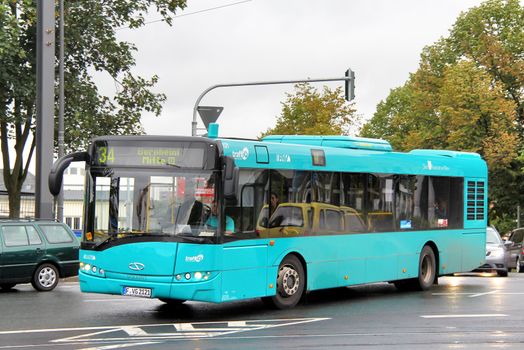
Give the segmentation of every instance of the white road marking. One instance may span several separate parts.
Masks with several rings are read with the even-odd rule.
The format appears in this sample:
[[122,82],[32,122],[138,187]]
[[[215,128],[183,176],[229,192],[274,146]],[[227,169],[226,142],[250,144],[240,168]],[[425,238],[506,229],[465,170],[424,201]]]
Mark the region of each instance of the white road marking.
[[495,291],[491,291],[489,292],[478,293],[466,292],[457,292],[459,293],[450,292],[432,293],[433,296],[462,296],[475,297],[487,295],[524,295],[524,292],[507,292]]
[[195,329],[191,323],[176,323],[178,324],[174,324],[175,329],[178,331],[194,331]]
[[486,317],[506,317],[509,315],[503,314],[448,314],[446,315],[422,315],[419,317],[426,318],[467,318]]
[[472,295],[476,293],[466,293],[468,292],[460,293],[449,292],[445,292],[443,293],[432,293],[432,295],[437,296],[446,296],[463,295]]
[[[106,327],[102,330],[98,329],[89,329],[91,330],[101,330],[93,333],[76,335],[76,336],[52,340],[57,343],[70,342],[117,341],[115,342],[134,340],[152,341],[157,340],[207,338],[254,330],[287,326],[327,320],[330,318],[300,318],[298,319],[249,320],[243,321],[227,321],[188,323],[177,323],[149,325],[133,325]],[[174,332],[162,333],[155,332],[154,326],[173,326]],[[129,337],[123,337],[118,333],[122,331],[126,332]],[[105,334],[105,337],[99,337],[100,334]],[[114,333],[112,337],[109,333]]]
[[142,329],[138,327],[133,326],[129,327],[130,326],[125,326],[121,328],[121,329],[129,335],[132,336],[144,336],[148,334]]
[[142,343],[137,343],[119,344],[103,346],[92,347],[80,349],[78,350],[107,350],[121,348],[136,346],[149,345],[153,344],[157,344],[160,342],[140,342]]
[[471,298],[481,296],[493,294],[497,293],[499,291],[492,291],[490,292],[480,293],[468,296]]

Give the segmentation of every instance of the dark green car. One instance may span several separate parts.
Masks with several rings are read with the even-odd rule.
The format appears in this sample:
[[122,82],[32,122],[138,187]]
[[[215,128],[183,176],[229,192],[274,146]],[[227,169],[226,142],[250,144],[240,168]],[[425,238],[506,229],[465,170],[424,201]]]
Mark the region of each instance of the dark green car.
[[39,291],[49,291],[55,288],[60,278],[70,277],[78,275],[79,259],[78,261],[79,242],[75,235],[68,226],[62,223],[47,220],[31,221],[0,221],[0,288],[9,289],[20,283],[26,283],[31,282],[34,288]]

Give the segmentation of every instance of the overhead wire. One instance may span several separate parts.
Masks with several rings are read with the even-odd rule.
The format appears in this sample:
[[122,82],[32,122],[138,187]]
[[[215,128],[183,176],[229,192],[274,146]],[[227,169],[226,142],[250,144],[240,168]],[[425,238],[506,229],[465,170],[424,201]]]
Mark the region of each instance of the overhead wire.
[[[253,1],[254,0],[242,0],[244,1],[240,1],[232,3],[205,9],[193,12],[177,15],[173,16],[173,19],[189,16],[193,15],[212,11],[228,7],[230,7],[234,6]],[[154,23],[166,21],[162,18],[163,19],[151,20],[153,21],[144,22],[143,25],[146,25]],[[128,26],[126,27],[121,27],[115,30],[128,29],[131,28]]]

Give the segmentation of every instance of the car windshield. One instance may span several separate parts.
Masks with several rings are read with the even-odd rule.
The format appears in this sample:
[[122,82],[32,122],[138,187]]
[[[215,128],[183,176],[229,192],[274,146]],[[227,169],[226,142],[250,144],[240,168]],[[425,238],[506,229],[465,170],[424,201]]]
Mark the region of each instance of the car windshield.
[[206,225],[206,221],[210,215],[212,204],[215,198],[214,173],[210,171],[194,171],[190,172],[179,170],[138,170],[107,168],[91,170],[89,200],[88,221],[91,225],[84,236],[84,240],[98,243],[130,236],[175,236],[198,237],[212,237],[216,235],[216,227],[210,227]]
[[488,227],[486,233],[486,243],[497,244],[503,243],[502,242],[499,234],[497,231],[490,227]]

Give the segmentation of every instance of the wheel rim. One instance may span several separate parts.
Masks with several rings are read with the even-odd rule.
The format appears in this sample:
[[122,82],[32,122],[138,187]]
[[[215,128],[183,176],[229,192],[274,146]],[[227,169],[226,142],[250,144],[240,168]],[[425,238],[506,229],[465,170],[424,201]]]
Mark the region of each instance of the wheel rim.
[[39,283],[42,287],[48,288],[52,286],[53,286],[56,281],[57,276],[55,270],[50,267],[43,267],[45,268],[41,269],[38,275],[38,279]]
[[423,258],[420,269],[421,271],[421,275],[423,283],[426,284],[430,283],[432,278],[433,272],[433,267],[432,260],[429,255],[425,255]]
[[295,270],[293,266],[286,265],[281,268],[279,272],[278,285],[278,289],[280,294],[285,297],[290,297],[296,294],[299,288],[300,284],[300,278],[299,273]]

